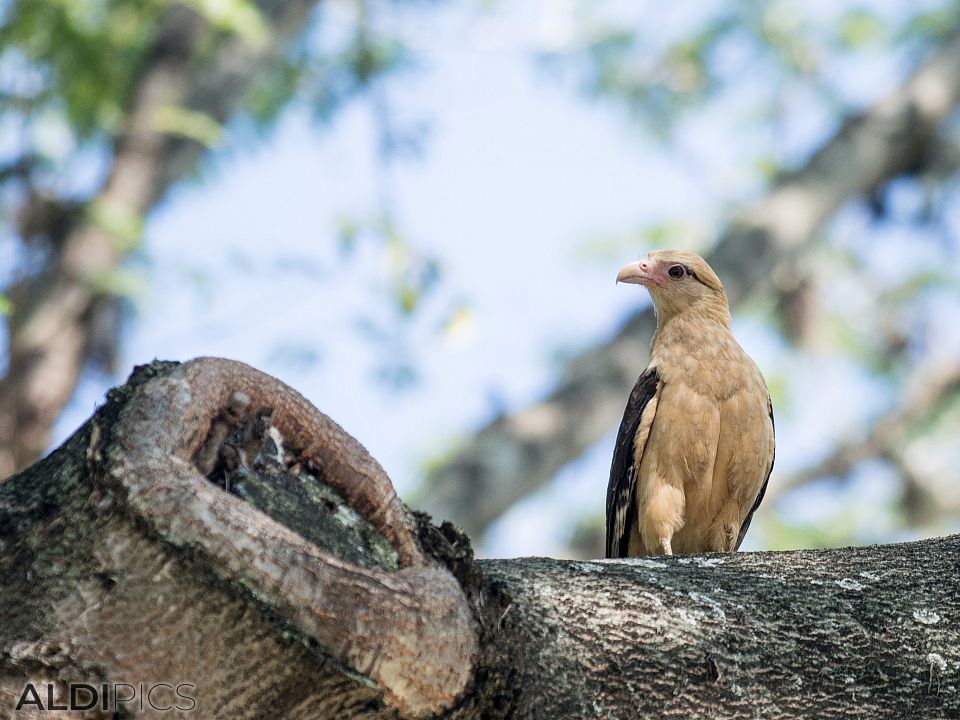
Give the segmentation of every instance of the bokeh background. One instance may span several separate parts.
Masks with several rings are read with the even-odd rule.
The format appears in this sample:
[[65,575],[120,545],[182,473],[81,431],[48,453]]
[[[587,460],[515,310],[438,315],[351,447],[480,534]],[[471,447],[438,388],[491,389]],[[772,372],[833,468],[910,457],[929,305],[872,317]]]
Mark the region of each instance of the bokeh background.
[[752,550],[888,542],[960,530],[960,199],[959,195],[960,3],[934,0],[699,2],[526,0],[3,0],[0,9],[0,478],[26,466],[70,434],[136,363],[210,355],[238,358],[286,381],[361,440],[384,466],[407,501],[467,528],[482,556],[600,557],[605,486],[616,428],[631,385],[646,364],[650,300],[640,288],[613,284],[619,267],[655,247],[681,247],[707,254],[732,292],[736,335],[767,377],[777,414],[778,450],[770,490],[744,546]]

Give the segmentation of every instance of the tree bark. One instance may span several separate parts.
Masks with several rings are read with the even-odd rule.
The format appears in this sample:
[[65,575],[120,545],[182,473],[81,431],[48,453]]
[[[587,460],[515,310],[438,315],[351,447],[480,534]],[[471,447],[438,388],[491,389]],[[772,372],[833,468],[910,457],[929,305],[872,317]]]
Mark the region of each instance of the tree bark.
[[[271,31],[270,41],[256,48],[237,35],[219,36],[197,12],[175,3],[166,13],[147,56],[114,148],[114,154],[106,182],[89,204],[91,211],[81,218],[73,211],[69,222],[55,223],[58,232],[47,238],[52,256],[41,274],[26,277],[10,290],[14,309],[9,319],[8,370],[0,382],[0,481],[36,460],[48,448],[54,423],[71,396],[94,347],[98,316],[111,300],[100,287],[137,242],[117,235],[117,222],[134,228],[174,183],[192,171],[205,148],[197,141],[165,131],[158,124],[159,113],[167,108],[189,109],[222,124],[234,113],[259,65],[270,60],[305,22],[317,0],[258,0],[255,4],[267,21]],[[215,50],[201,59],[207,44],[216,36]]]
[[[112,714],[12,710],[31,682],[45,704],[48,681],[58,702],[69,696],[70,683],[188,684],[197,707],[180,715],[210,718],[555,718],[956,717],[960,711],[960,537],[873,548],[578,562],[534,558],[473,562],[467,537],[403,508],[382,470],[354,439],[287,386],[240,363],[205,358],[182,365],[158,362],[139,370],[55,453],[0,486],[0,708],[9,717],[106,717]],[[126,705],[125,715],[152,715]]]
[[[849,118],[834,136],[799,169],[781,176],[766,196],[734,216],[707,258],[723,281],[732,305],[776,282],[777,276],[805,246],[813,243],[819,230],[843,204],[856,197],[869,197],[891,179],[924,167],[938,143],[938,127],[960,102],[960,37],[950,39],[901,87],[862,114]],[[557,387],[544,399],[483,426],[451,459],[429,474],[419,495],[425,510],[436,516],[449,518],[472,536],[480,536],[490,524],[521,499],[547,484],[562,468],[600,440],[620,419],[628,392],[648,361],[648,344],[657,324],[651,307],[633,314],[611,340],[570,360]]]

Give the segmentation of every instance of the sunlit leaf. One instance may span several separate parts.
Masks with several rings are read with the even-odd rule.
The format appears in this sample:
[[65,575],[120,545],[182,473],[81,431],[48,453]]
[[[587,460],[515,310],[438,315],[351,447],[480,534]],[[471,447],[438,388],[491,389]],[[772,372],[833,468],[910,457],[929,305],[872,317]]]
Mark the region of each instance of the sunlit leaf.
[[692,230],[691,226],[685,223],[668,221],[649,225],[641,230],[640,237],[644,244],[650,247],[665,247],[685,244],[690,237]]
[[637,245],[636,238],[627,234],[613,235],[596,234],[588,237],[574,248],[573,258],[578,261],[605,264],[623,261],[629,257],[637,254]]
[[473,334],[475,326],[475,317],[471,308],[464,304],[457,305],[441,325],[441,332],[445,338],[452,340],[458,340],[469,338]]
[[844,15],[840,20],[839,35],[841,43],[848,48],[856,48],[879,39],[884,35],[884,27],[882,22],[873,14],[864,10],[855,10]]
[[88,208],[87,213],[90,220],[107,233],[110,237],[116,250],[124,252],[134,248],[138,245],[142,236],[143,226],[143,220],[142,216],[132,211],[128,207],[102,199],[91,204]]
[[280,60],[277,68],[269,73],[259,74],[254,80],[248,95],[248,106],[252,116],[262,129],[272,125],[278,118],[281,112],[295,96],[310,65],[310,58],[298,53],[291,57]]
[[140,296],[148,285],[148,279],[145,273],[141,270],[121,268],[116,268],[101,273],[97,273],[88,277],[88,285],[95,292],[134,299]]
[[754,160],[753,165],[758,174],[764,181],[769,182],[773,180],[782,169],[779,163],[772,157],[761,157]]
[[209,148],[215,147],[222,141],[224,134],[224,127],[207,114],[170,105],[157,108],[151,119],[153,128],[159,131],[177,135],[194,140]]
[[252,46],[259,48],[266,44],[269,38],[269,29],[256,5],[249,0],[180,0],[184,4],[193,8],[202,15],[215,27],[223,31],[235,33],[241,37]]

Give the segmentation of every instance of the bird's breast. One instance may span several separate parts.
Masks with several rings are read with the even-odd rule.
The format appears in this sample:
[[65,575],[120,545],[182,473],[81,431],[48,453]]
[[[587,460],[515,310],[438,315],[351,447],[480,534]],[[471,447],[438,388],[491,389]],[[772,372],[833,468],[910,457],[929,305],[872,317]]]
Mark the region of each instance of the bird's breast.
[[744,352],[728,330],[711,332],[703,331],[664,339],[668,341],[655,343],[651,353],[652,364],[656,366],[663,381],[668,384],[682,384],[694,392],[717,402],[721,402],[744,390],[763,386],[763,380],[758,368]]

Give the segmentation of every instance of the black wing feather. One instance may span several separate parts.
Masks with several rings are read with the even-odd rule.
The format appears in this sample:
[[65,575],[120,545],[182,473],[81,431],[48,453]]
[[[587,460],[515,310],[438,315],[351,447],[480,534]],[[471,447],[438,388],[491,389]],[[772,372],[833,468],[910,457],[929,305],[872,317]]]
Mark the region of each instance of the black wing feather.
[[[735,548],[738,550],[751,523],[753,515],[760,505],[765,494],[773,467],[775,459],[775,440],[774,447],[767,475],[752,508],[742,523]],[[775,424],[772,403],[768,395],[768,408],[772,431],[775,438]]]
[[637,510],[635,501],[636,469],[634,465],[635,450],[634,441],[644,410],[656,393],[660,380],[656,368],[650,367],[639,377],[629,397],[617,436],[608,484],[606,504],[606,558],[626,557],[631,529],[637,521]]

